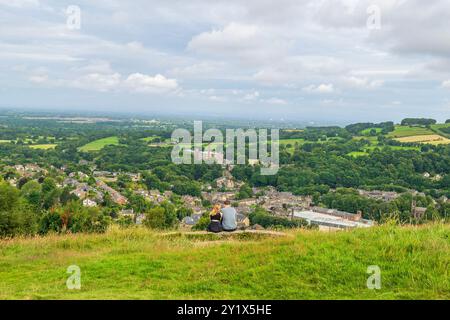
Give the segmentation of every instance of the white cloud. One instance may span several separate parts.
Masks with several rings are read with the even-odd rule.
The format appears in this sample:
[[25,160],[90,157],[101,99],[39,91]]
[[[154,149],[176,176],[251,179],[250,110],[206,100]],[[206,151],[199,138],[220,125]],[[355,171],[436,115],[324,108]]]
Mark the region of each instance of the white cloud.
[[19,8],[34,7],[38,7],[40,4],[39,0],[0,0],[0,5],[2,5]]
[[325,94],[333,93],[335,91],[334,86],[333,84],[322,84],[318,85],[310,85],[306,87],[303,88],[303,91],[310,93],[314,93]]
[[[178,82],[174,79],[169,79],[160,74],[153,76],[147,75],[140,73],[134,73],[124,77],[119,73],[112,70],[108,62],[97,62],[81,68],[74,69],[74,72],[80,73],[73,79],[60,79],[49,82],[57,86],[62,86],[102,92],[116,91],[123,92],[159,93],[172,91],[178,88]],[[36,75],[31,81],[37,82],[45,79]],[[49,79],[45,78],[46,82]]]
[[214,30],[202,33],[192,38],[188,45],[188,49],[189,49],[201,52],[215,53],[219,53],[223,51],[235,50],[248,48],[254,41],[258,31],[257,26],[239,24],[237,23],[232,23],[220,30]]
[[280,105],[286,105],[289,103],[286,100],[274,97],[271,98],[263,100],[262,101],[269,104]]
[[121,75],[118,73],[105,74],[97,73],[90,73],[80,77],[69,83],[70,86],[77,88],[105,92],[117,89],[121,82]]
[[245,95],[244,94],[243,100],[248,101],[252,101],[257,99],[260,95],[261,94],[257,91],[255,91],[250,93],[249,93]]
[[124,81],[124,85],[128,88],[133,91],[140,92],[147,92],[151,93],[163,92],[174,90],[178,88],[178,84],[176,79],[169,79],[160,74],[154,75],[156,76],[151,76],[139,73],[135,73],[128,76],[128,78]]
[[30,81],[37,84],[41,84],[47,82],[48,80],[48,75],[44,74],[40,75],[32,75],[28,78],[29,80]]
[[224,102],[228,100],[225,97],[213,95],[214,96],[209,96],[209,98],[208,96],[209,100],[216,102]]
[[443,81],[441,85],[444,89],[445,88],[450,89],[450,80],[445,80],[447,81]]
[[380,87],[384,84],[384,81],[380,80],[370,80],[367,78],[360,78],[352,76],[348,77],[346,77],[343,82],[349,87],[351,88],[368,89],[374,89]]
[[292,43],[284,37],[284,33],[280,34],[277,30],[261,25],[245,24],[241,23],[231,22],[221,29],[214,29],[211,31],[200,33],[192,38],[187,47],[189,51],[216,57],[224,57],[227,59],[234,59],[239,64],[252,65],[265,64],[276,59],[282,58],[287,52]]

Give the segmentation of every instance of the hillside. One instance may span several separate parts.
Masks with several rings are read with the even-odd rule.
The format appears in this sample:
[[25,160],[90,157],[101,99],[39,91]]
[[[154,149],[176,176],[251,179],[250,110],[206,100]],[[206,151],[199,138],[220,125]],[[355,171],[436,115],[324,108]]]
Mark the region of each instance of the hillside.
[[[185,236],[177,233],[166,235],[142,229],[112,230],[102,235],[51,235],[43,238],[4,240],[0,241],[0,299],[71,299],[75,298],[90,299],[314,299],[450,299],[450,225],[434,224],[420,227],[405,227],[385,226],[368,229],[334,233],[323,233],[316,231],[291,231],[286,237],[268,238],[252,235],[235,235],[228,238],[212,235]],[[71,291],[66,288],[67,266],[76,264],[82,269],[82,289]],[[367,267],[371,265],[377,265],[382,269],[382,290],[370,290],[366,288]]]

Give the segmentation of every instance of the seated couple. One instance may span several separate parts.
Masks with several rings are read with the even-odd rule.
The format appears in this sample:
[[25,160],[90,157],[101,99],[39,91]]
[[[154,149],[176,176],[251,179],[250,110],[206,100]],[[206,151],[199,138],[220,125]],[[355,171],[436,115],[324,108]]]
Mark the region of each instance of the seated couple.
[[210,218],[211,220],[208,226],[208,231],[216,233],[223,231],[231,232],[237,230],[237,223],[236,219],[237,213],[235,209],[230,205],[230,201],[224,201],[224,206],[222,209],[220,205],[215,205],[212,210],[210,214]]

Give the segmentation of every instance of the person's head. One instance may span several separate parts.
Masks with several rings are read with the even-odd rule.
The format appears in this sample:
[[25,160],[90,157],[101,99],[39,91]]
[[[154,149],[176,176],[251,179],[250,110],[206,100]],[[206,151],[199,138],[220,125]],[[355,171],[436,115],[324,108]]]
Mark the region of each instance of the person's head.
[[217,214],[218,213],[219,213],[221,208],[219,204],[218,204],[214,205],[214,206],[210,214],[211,216],[212,214],[212,216]]
[[231,203],[229,200],[226,200],[224,203],[225,206],[228,207],[232,204]]

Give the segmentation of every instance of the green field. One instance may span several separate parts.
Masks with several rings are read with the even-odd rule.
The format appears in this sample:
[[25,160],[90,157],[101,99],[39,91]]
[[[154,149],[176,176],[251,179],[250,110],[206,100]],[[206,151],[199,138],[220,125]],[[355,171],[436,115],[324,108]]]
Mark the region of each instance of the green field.
[[45,150],[53,149],[58,145],[54,144],[39,144],[37,145],[30,145],[30,148],[34,149],[38,149]]
[[156,136],[151,136],[139,139],[141,140],[149,143],[158,138],[161,139],[161,138],[162,137],[158,136],[154,135]]
[[112,136],[105,138],[96,140],[89,143],[79,148],[80,151],[85,152],[98,151],[108,145],[119,145],[119,138],[116,136]]
[[361,134],[366,135],[370,135],[370,131],[373,129],[375,130],[377,134],[382,132],[382,128],[368,128],[366,129],[361,131]]
[[369,153],[362,151],[356,151],[348,153],[349,156],[356,157],[366,156],[370,154]]
[[[290,231],[289,236],[278,238],[257,238],[243,235],[225,239],[215,235],[184,236],[180,235],[165,236],[144,229],[112,230],[102,235],[51,235],[43,238],[4,240],[0,241],[0,299],[450,299],[450,225],[435,224],[419,227],[386,226],[340,232]],[[71,264],[81,268],[81,290],[67,290],[66,281],[69,276],[66,271]],[[368,276],[367,268],[373,265],[379,266],[381,273],[381,290],[369,290],[366,285]]]
[[422,127],[399,126],[395,126],[395,130],[387,135],[387,137],[392,138],[399,138],[411,136],[424,135],[430,135],[434,134],[434,132],[428,128]]

